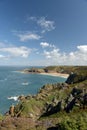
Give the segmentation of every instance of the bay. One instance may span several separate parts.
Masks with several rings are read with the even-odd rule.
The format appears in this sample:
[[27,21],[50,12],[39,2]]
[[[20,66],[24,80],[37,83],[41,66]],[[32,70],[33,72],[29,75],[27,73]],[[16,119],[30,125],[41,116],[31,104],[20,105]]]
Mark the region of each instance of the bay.
[[1,66],[0,69],[0,113],[4,114],[4,113],[8,111],[10,106],[13,104],[15,105],[17,102],[16,100],[18,96],[23,95],[36,94],[43,85],[49,83],[54,83],[63,82],[67,79],[64,78],[51,76],[46,75],[34,74],[26,74],[18,72],[16,71],[21,70],[23,70],[25,68],[30,68],[26,66],[22,67],[16,67],[18,66],[14,67],[6,66]]

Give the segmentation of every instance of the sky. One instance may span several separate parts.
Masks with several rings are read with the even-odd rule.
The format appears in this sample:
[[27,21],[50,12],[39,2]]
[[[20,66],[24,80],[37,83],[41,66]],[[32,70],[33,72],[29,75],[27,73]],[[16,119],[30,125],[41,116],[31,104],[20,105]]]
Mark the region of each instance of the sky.
[[0,0],[0,66],[9,65],[16,66],[14,65],[23,66],[39,66],[60,65],[87,65],[87,0]]

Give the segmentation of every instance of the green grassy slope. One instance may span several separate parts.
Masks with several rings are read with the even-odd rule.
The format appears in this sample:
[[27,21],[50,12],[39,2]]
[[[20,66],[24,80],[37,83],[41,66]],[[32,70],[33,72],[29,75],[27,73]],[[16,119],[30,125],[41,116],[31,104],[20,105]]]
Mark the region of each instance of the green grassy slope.
[[[87,130],[87,78],[87,68],[86,66],[80,67],[82,66],[75,66],[77,67],[72,66],[68,67],[69,66],[63,66],[57,67],[54,66],[50,67],[46,67],[47,71],[52,70],[52,71],[55,70],[58,72],[62,70],[62,73],[69,73],[73,72],[72,75],[74,74],[76,75],[72,78],[71,76],[69,84],[65,83],[47,84],[42,87],[39,91],[37,95],[32,96],[28,96],[20,98],[20,102],[15,106],[14,113],[10,113],[10,115],[6,117],[7,119],[8,120],[4,119],[4,121],[8,121],[10,118],[9,125],[10,123],[9,127],[8,124],[1,122],[0,127],[1,130],[4,130],[8,127],[9,130],[34,130],[53,130],[51,129],[58,130]],[[30,127],[29,124],[26,126],[26,123],[27,121],[30,122]],[[23,120],[22,124],[20,126],[21,120]],[[18,120],[20,123],[19,123],[15,120]]]

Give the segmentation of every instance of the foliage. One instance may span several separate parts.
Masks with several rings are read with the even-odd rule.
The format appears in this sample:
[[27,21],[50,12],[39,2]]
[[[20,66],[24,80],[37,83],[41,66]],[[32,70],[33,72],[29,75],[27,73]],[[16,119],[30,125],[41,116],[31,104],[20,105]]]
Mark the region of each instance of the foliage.
[[4,118],[4,117],[1,113],[0,115],[0,120],[3,120]]
[[74,119],[73,116],[65,116],[65,118],[62,118],[62,120],[60,124],[59,123],[60,130],[87,130],[87,118],[87,113],[82,112],[85,114],[86,114],[85,116],[81,114],[82,115],[78,114],[74,115]]
[[[52,84],[48,84],[43,86],[40,90],[38,94],[33,96],[28,97],[24,97],[24,100],[21,100],[15,107],[15,116],[20,118],[13,118],[16,119],[20,120],[20,122],[18,122],[14,121],[15,122],[14,124],[13,122],[13,119],[12,120],[11,118],[12,122],[9,122],[15,127],[22,130],[23,128],[25,129],[27,125],[26,124],[26,120],[29,119],[34,119],[35,122],[35,119],[37,123],[36,127],[35,124],[33,127],[29,128],[29,125],[27,129],[28,130],[50,130],[53,128],[60,130],[87,130],[87,106],[86,104],[84,109],[83,107],[84,97],[87,93],[87,70],[87,66],[50,66],[43,69],[38,71],[43,71],[43,70],[48,71],[53,71],[57,72],[66,73],[70,74],[71,72],[75,74],[72,80],[73,84],[60,83]],[[66,110],[67,106],[71,104],[70,103],[75,99],[75,101],[72,108],[68,113]],[[59,109],[58,104],[59,102],[61,102],[60,111],[55,111]],[[21,127],[21,119],[22,120],[25,119],[25,123],[22,121],[24,124],[23,123]],[[1,116],[0,114],[0,120],[4,119],[3,118],[2,114]],[[33,69],[33,71],[37,72],[38,70],[37,69]],[[48,114],[44,116],[44,113]],[[51,126],[47,126],[50,124],[51,122]],[[15,125],[15,124],[16,123],[18,125]],[[10,126],[9,129],[10,130]]]

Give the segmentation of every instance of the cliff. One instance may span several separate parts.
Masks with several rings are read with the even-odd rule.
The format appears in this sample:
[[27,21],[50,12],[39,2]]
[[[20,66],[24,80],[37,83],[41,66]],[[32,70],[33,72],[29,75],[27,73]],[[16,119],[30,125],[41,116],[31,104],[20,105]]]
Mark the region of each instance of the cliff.
[[31,68],[27,68],[23,70],[21,70],[21,72],[30,73],[43,73],[41,72],[49,73],[51,72],[56,73],[54,72],[60,73],[71,74],[71,72],[74,73],[80,73],[78,74],[82,73],[81,74],[83,73],[83,75],[87,75],[86,71],[87,73],[87,66],[47,66],[49,67],[37,68],[33,67]]
[[[3,130],[8,130],[6,129],[13,130],[53,130],[51,129],[56,130],[87,130],[87,67],[69,67],[69,70],[65,65],[65,71],[63,67],[59,70],[62,70],[62,73],[66,73],[66,72],[70,73],[70,75],[66,81],[65,83],[47,84],[42,87],[39,91],[38,94],[31,96],[32,95],[24,96],[20,96],[19,98],[20,102],[14,107],[11,107],[8,114],[3,121],[1,121],[0,125],[0,129]],[[56,67],[50,68],[52,70],[56,69],[54,68]],[[47,68],[46,68],[46,69],[50,70]],[[58,70],[57,68],[56,72]]]

